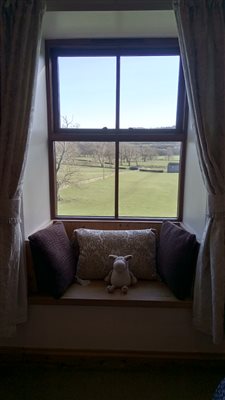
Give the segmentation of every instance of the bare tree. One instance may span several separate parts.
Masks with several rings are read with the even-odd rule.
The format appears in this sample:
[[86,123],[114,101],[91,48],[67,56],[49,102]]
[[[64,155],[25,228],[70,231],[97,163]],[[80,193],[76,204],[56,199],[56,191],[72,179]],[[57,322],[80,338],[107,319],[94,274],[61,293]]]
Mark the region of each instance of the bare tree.
[[106,163],[113,164],[114,160],[115,151],[114,149],[114,145],[111,143],[105,142],[103,143],[97,143],[93,145],[93,155],[102,168],[104,167]]
[[[78,179],[78,174],[79,170],[76,164],[77,147],[75,142],[55,142],[55,158],[56,180],[56,190],[57,200],[60,201],[61,199],[60,192],[59,194],[61,188],[70,185]],[[62,116],[62,128],[78,128],[80,125],[73,122],[73,117],[69,119],[67,116]]]
[[115,161],[115,147],[114,143],[110,143],[110,142],[106,144],[105,151],[105,156],[108,163],[108,164],[113,165]]
[[76,164],[76,160],[75,158],[76,154],[73,148],[73,143],[67,142],[55,142],[55,158],[56,180],[56,188],[57,200],[60,201],[61,197],[59,192],[61,188],[65,187],[72,184],[72,182],[75,182],[78,177],[79,170]]
[[56,142],[55,145],[55,157],[56,173],[58,174],[59,171],[62,163],[63,163],[65,156],[67,148],[67,143],[65,142]]
[[144,162],[146,162],[149,155],[149,148],[147,147],[150,147],[145,144],[142,144],[138,147],[140,148],[141,160]]
[[147,156],[149,160],[152,160],[156,158],[158,154],[158,152],[157,147],[150,145],[149,145],[147,149],[147,154],[148,152]]
[[168,162],[170,160],[173,155],[173,148],[171,147],[167,147],[166,152],[167,152],[167,156]]
[[61,176],[59,175],[57,175],[56,190],[57,199],[58,201],[62,200],[62,199],[59,192],[60,188],[65,187],[69,185],[71,185],[72,180],[74,173],[74,171],[70,171],[72,170],[64,172]]
[[77,129],[81,126],[78,123],[74,122],[73,117],[72,115],[71,117],[65,116],[61,116],[61,126],[62,128],[66,128],[70,129],[73,128]]
[[95,151],[94,152],[95,156],[94,156],[96,160],[100,165],[103,168],[105,165],[105,158],[106,160],[105,151],[105,143],[96,143],[94,146]]
[[129,165],[127,166],[131,166],[131,163],[134,158],[135,160],[135,149],[134,145],[133,145],[129,143],[123,143],[122,149],[123,153],[123,157],[124,161]]

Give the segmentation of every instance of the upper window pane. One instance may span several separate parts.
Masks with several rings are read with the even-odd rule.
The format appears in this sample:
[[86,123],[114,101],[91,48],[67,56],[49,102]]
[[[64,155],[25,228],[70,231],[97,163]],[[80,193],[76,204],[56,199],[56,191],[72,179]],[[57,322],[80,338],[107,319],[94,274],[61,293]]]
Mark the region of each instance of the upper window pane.
[[[116,80],[116,57],[58,57],[59,81],[59,96],[60,118],[60,127],[88,129],[88,128],[97,129],[101,129],[105,127],[110,128],[115,128]],[[65,124],[65,119],[70,122],[70,125]]]
[[129,128],[175,128],[176,123],[179,68],[179,56],[127,56],[121,58],[120,95],[120,128],[126,129]]

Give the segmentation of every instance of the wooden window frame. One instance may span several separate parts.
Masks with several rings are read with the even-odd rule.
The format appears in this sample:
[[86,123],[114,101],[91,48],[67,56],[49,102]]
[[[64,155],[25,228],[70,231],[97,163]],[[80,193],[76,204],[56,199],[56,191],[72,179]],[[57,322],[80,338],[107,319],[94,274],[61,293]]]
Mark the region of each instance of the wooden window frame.
[[[184,79],[182,67],[180,62],[176,124],[174,129],[163,128],[151,129],[119,129],[117,124],[115,129],[90,129],[68,128],[61,128],[60,125],[58,85],[58,77],[57,56],[70,56],[74,55],[95,56],[99,55],[103,56],[110,55],[117,57],[117,73],[119,56],[124,55],[180,55],[178,40],[176,38],[150,39],[134,39],[72,39],[46,40],[45,46],[46,56],[46,74],[47,96],[48,120],[49,177],[50,187],[51,219],[83,219],[144,220],[161,220],[170,219],[178,221],[182,221],[183,213],[183,203],[186,147],[187,127],[187,117],[188,111]],[[160,218],[120,217],[118,214],[118,174],[117,170],[118,158],[118,147],[120,142],[131,142],[137,142],[143,141],[150,142],[181,142],[180,161],[180,169],[178,187],[178,201],[177,218]],[[115,180],[115,190],[117,194],[115,197],[115,216],[111,217],[100,217],[60,216],[56,215],[57,203],[55,185],[56,179],[55,166],[54,141],[74,142],[78,141],[97,142],[114,142],[117,149],[116,153]],[[116,119],[118,122],[119,106],[117,101],[116,112]],[[118,95],[118,89],[119,83],[117,74],[116,92]]]

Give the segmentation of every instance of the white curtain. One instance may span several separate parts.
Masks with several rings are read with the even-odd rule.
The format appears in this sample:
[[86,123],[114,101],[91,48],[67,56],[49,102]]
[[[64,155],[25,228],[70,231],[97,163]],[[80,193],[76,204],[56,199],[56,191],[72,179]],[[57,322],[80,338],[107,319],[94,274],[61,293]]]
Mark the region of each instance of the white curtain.
[[212,336],[214,343],[221,343],[224,337],[225,272],[225,0],[177,0],[173,2],[178,29],[178,33],[189,104],[195,122],[197,149],[203,177],[208,194],[208,210],[207,221],[200,249],[195,282],[194,301],[194,323],[197,329]]
[[23,173],[26,157],[26,151],[29,134],[29,125],[36,65],[36,61],[39,43],[41,23],[45,5],[43,0],[0,0],[0,93],[1,97],[0,112],[0,336],[5,337],[12,336],[15,332],[17,324],[25,321],[27,312],[26,289],[25,270],[23,260],[23,242],[21,222],[21,194]]

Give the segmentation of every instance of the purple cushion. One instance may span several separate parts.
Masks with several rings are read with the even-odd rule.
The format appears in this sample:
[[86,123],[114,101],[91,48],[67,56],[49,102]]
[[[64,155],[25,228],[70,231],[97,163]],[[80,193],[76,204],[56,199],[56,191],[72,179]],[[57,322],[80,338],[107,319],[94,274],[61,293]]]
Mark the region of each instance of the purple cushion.
[[76,270],[76,262],[73,249],[62,222],[58,222],[29,236],[30,245],[33,259],[38,289],[41,292],[47,293],[56,298],[61,297],[70,284],[74,281]]
[[157,260],[157,266],[158,272],[161,278],[168,286],[176,297],[182,300],[190,296],[191,294],[196,265],[198,250],[199,246],[195,235],[188,232],[183,228],[167,221],[162,224],[160,235]]

